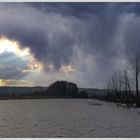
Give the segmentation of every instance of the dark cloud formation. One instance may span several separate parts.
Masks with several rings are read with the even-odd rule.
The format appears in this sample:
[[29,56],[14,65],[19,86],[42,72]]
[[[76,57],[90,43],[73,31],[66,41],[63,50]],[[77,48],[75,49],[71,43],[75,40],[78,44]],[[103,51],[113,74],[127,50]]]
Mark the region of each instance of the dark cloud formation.
[[[73,79],[78,82],[79,86],[92,87],[102,87],[113,71],[119,69],[125,65],[127,58],[133,53],[131,52],[140,51],[140,38],[139,40],[140,32],[140,3],[0,3],[0,34],[12,39],[19,41],[23,47],[26,46],[30,47],[31,50],[36,59],[37,59],[45,65],[46,73],[49,69],[51,63],[54,67],[55,71],[59,71],[62,65],[72,65],[77,69],[74,73],[65,78],[75,77]],[[85,82],[80,82],[83,78]]]

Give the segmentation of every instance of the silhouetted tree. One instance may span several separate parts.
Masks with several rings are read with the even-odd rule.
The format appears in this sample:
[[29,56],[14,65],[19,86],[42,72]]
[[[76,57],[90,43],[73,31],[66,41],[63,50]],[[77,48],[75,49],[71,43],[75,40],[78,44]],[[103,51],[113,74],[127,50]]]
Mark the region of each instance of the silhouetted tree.
[[122,103],[123,103],[123,100],[121,98],[122,84],[123,82],[122,81],[122,77],[116,73],[115,72],[113,76],[112,74],[112,77],[108,84],[108,89],[109,87],[108,91],[116,96],[119,102]]
[[139,107],[140,107],[140,103],[139,92],[139,80],[138,80],[140,72],[140,53],[136,53],[133,58],[130,62],[129,65],[129,69],[134,76],[135,76],[135,80],[136,94],[136,106]]
[[127,72],[125,69],[124,74],[124,81],[125,91],[124,89],[126,96],[126,100],[127,98],[126,103],[128,107],[129,107],[131,103],[132,101],[133,103],[133,98],[134,100],[132,93],[131,94],[131,89],[128,77]]
[[50,95],[54,97],[63,97],[61,98],[68,97],[76,97],[78,93],[78,89],[77,85],[71,82],[63,81],[57,81],[55,82],[49,86],[47,91],[49,94]]
[[124,72],[122,72],[120,71],[118,75],[118,73],[114,73],[114,75],[112,75],[111,81],[110,79],[107,85],[108,93],[106,99],[106,100],[110,100],[115,101],[117,100],[113,100],[116,98],[121,104],[126,104],[128,108],[129,106],[130,108],[131,103],[133,106],[134,101],[135,102],[133,94],[132,94],[130,85],[129,80],[127,73],[127,72],[125,69]]

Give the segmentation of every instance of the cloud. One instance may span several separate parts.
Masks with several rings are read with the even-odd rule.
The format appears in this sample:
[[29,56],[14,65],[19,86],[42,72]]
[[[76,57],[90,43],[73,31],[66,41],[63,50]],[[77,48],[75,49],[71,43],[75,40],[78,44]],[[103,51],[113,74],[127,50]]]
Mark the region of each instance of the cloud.
[[21,78],[26,74],[24,73],[35,71],[39,71],[43,69],[43,65],[35,59],[33,55],[30,53],[30,49],[26,47],[22,47],[19,42],[13,40],[9,40],[9,39],[3,36],[1,36],[0,39],[0,57],[1,61],[0,66],[1,78],[20,78],[21,76]]
[[[139,39],[140,31],[139,29],[140,17],[139,3],[0,3],[0,34],[5,36],[10,39],[15,40],[20,42],[22,47],[28,47],[35,59],[41,63],[45,69],[45,73],[51,75],[50,80],[54,79],[54,72],[57,78],[61,78],[62,71],[64,72],[63,78],[67,80],[72,80],[77,82],[79,86],[92,87],[102,87],[113,72],[121,68],[124,68],[128,58],[131,56],[132,52],[140,51],[139,47],[140,43]],[[13,71],[3,77],[9,77],[9,75],[15,75],[17,68],[13,62]],[[34,68],[34,66],[29,66],[24,69],[24,74]],[[68,70],[72,72],[69,73],[64,73]],[[23,69],[23,65],[19,68]]]
[[60,72],[69,73],[74,72],[75,71],[74,67],[73,67],[70,65],[63,66],[63,64],[60,70]]

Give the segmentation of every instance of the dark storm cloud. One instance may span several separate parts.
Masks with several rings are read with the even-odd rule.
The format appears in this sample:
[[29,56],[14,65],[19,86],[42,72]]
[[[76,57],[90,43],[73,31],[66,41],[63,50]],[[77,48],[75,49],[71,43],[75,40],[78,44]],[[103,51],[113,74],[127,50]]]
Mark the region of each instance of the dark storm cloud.
[[82,76],[86,82],[87,86],[91,86],[96,85],[100,87],[99,83],[103,84],[113,71],[120,68],[125,62],[126,56],[128,57],[131,52],[135,50],[140,51],[139,47],[140,43],[139,39],[140,31],[140,9],[139,11],[140,5],[139,3],[7,3],[0,3],[0,34],[8,37],[8,38],[17,40],[24,46],[28,46],[31,50],[36,59],[42,62],[45,66],[47,71],[49,68],[49,64],[53,64],[56,70],[60,70],[61,66],[70,64],[74,65],[77,71],[74,75],[78,80]]
[[27,3],[30,4],[32,6],[45,13],[46,12],[55,13],[59,14],[58,13],[63,15],[70,16],[76,16],[78,18],[85,18],[90,15],[93,14],[103,14],[103,12],[106,7],[107,3],[101,3],[103,4],[99,3],[74,3],[70,2],[72,3]]
[[39,12],[35,9],[28,6],[29,5],[21,4],[12,4],[10,5],[2,5],[1,18],[0,28],[1,28],[0,34],[7,36],[8,38],[17,40],[24,46],[29,46],[32,52],[36,58],[44,63],[49,63],[47,62],[53,63],[56,69],[59,69],[62,63],[69,63],[70,59],[70,57],[72,54],[72,47],[75,42],[75,38],[71,35],[71,31],[67,31],[66,26],[66,25],[68,21],[60,15],[51,14],[53,15],[46,14]]

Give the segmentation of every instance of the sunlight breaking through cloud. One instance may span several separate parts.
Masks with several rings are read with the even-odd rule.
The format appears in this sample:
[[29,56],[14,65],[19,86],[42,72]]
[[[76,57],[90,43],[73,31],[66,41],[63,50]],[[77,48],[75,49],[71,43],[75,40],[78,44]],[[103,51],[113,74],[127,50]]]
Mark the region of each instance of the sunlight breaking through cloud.
[[19,57],[20,57],[26,60],[28,64],[27,63],[28,67],[27,68],[22,70],[22,72],[41,71],[43,68],[43,64],[42,64],[38,61],[36,60],[28,47],[23,47],[25,48],[21,47],[21,46],[19,42],[14,40],[10,40],[4,36],[1,36],[0,39],[0,54],[7,52],[8,53],[13,53]]
[[62,65],[61,69],[60,67],[60,72],[69,73],[76,71],[75,70],[75,69],[73,66],[69,65],[64,65],[66,66]]
[[3,36],[1,36],[0,39],[0,53],[9,52],[11,52],[21,57],[29,56],[30,55],[30,51],[29,48],[27,48],[21,49],[21,48],[18,42],[13,40],[9,40],[9,39]]
[[[140,32],[140,4],[136,3],[95,3],[52,3],[8,3],[0,3],[0,36],[0,60],[0,79],[20,79],[29,80],[35,79],[34,85],[48,85],[55,80],[61,79],[76,82],[79,87],[104,88],[104,85],[110,76],[114,71],[118,71],[119,68],[124,69],[127,62],[132,56],[133,52],[140,52],[140,38],[139,40]],[[45,76],[41,75],[41,73],[45,73]]]

